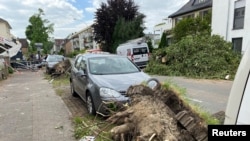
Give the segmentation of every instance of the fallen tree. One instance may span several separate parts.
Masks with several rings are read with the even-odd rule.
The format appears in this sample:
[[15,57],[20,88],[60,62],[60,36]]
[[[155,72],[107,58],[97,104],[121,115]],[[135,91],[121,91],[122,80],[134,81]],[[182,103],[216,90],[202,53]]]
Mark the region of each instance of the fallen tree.
[[59,76],[65,74],[69,73],[71,68],[71,63],[69,59],[65,59],[65,60],[58,63],[53,66],[53,70],[56,70],[50,75],[53,77]]
[[112,138],[116,141],[169,141],[197,141],[195,140],[203,141],[207,140],[207,126],[204,120],[185,103],[177,94],[170,90],[163,89],[162,87],[157,87],[159,88],[153,90],[145,85],[135,85],[137,86],[132,86],[128,89],[127,94],[131,99],[130,106],[123,111],[121,111],[109,117],[107,120],[109,122],[118,125],[111,129]]

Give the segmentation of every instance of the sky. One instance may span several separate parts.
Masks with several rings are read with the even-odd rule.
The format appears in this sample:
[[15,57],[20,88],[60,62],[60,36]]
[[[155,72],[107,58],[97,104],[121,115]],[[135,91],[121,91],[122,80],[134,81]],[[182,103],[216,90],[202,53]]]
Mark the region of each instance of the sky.
[[[8,22],[12,26],[11,32],[15,37],[22,38],[26,38],[25,34],[25,30],[29,24],[29,18],[33,15],[38,13],[38,9],[41,8],[45,14],[42,18],[49,20],[49,22],[54,24],[54,33],[50,36],[56,39],[64,39],[70,34],[77,32],[92,24],[95,19],[95,14],[96,10],[100,7],[101,3],[106,3],[108,0],[0,0],[0,17]],[[158,24],[164,22],[164,19],[181,8],[181,7],[190,0],[134,0],[134,2],[139,8],[139,12],[147,16],[144,20],[144,24],[146,28],[144,33],[153,33],[153,27]]]

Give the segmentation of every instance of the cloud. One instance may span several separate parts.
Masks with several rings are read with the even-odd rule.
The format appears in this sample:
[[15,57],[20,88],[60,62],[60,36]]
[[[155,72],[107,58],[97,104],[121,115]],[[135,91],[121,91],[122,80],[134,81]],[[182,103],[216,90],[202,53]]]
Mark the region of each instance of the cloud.
[[[145,32],[146,33],[151,32],[152,34],[153,30],[153,27],[158,24],[164,21],[162,20],[168,17],[168,16],[176,11],[182,6],[190,0],[187,0],[146,0],[134,0],[134,2],[139,8],[139,12],[140,12],[146,15],[146,18],[144,19],[146,28],[147,28]],[[92,9],[94,9],[99,8],[99,7],[102,2],[106,2],[106,0],[92,0]],[[89,8],[89,11],[91,11],[91,8]]]
[[[54,34],[55,38],[65,38],[71,33],[79,31],[87,25],[92,24],[95,19],[93,19],[95,14],[96,9],[99,8],[102,2],[106,3],[108,0],[0,0],[0,7],[1,13],[0,17],[8,21],[12,28],[11,33],[20,38],[25,38],[25,29],[29,24],[28,20],[33,14],[38,13],[38,8],[42,8],[45,14],[44,19],[48,19],[52,23],[54,23]],[[184,4],[189,0],[135,0],[134,0],[135,4],[139,6],[139,12],[140,12],[146,15],[145,21],[145,25],[147,29],[145,33],[152,32],[154,26],[164,21],[162,20],[167,17],[171,14],[176,11]]]
[[[73,28],[75,31],[73,24],[76,23],[75,19],[81,19],[84,17],[83,12],[83,10],[80,10],[75,7],[71,2],[75,2],[74,0],[69,2],[68,0],[52,0],[54,1],[48,0],[10,0],[6,1],[4,0],[0,0],[1,2],[1,7],[0,5],[1,13],[1,18],[3,18],[9,22],[12,27],[12,31],[11,31],[14,35],[19,37],[21,38],[25,38],[25,30],[29,23],[28,21],[31,16],[36,13],[38,13],[38,8],[44,9],[43,10],[45,14],[46,15],[41,18],[45,19],[49,19],[50,23],[54,23],[54,28],[55,30],[54,35],[57,37],[61,38],[65,38],[72,30]],[[73,26],[71,27],[66,27],[68,26]]]

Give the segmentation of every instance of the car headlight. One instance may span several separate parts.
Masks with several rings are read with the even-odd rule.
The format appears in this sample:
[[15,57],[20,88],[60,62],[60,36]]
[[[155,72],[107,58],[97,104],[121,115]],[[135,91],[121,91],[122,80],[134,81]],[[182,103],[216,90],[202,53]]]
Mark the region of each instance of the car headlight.
[[50,68],[53,68],[54,66],[54,64],[48,64],[49,69]]
[[113,98],[111,97],[116,98],[121,96],[121,94],[120,93],[114,90],[107,88],[100,88],[100,96],[103,97],[110,98],[108,97]]

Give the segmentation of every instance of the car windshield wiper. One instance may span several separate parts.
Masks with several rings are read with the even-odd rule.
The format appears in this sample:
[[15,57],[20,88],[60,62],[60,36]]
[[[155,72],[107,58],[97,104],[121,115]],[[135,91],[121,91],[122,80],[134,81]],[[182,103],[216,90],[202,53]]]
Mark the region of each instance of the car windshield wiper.
[[105,75],[105,73],[93,73],[91,74],[98,75]]

